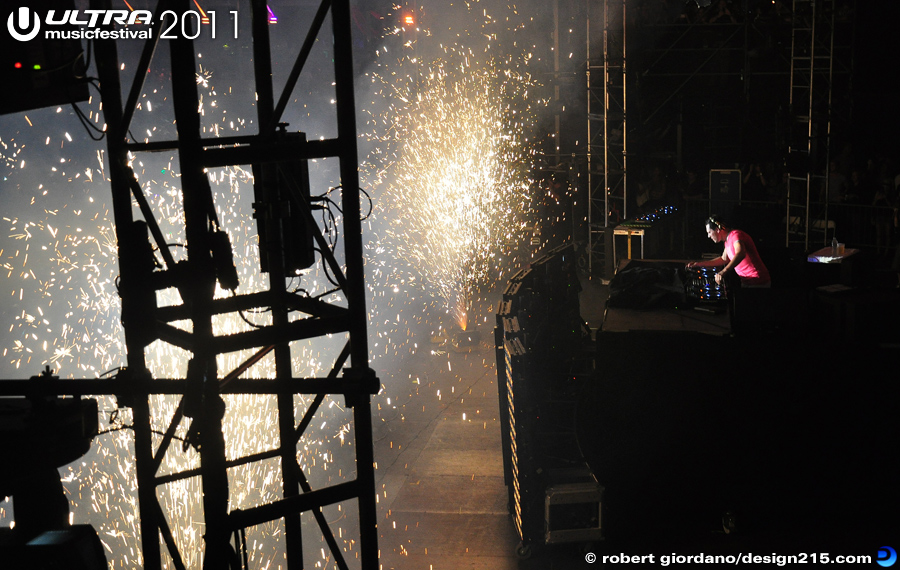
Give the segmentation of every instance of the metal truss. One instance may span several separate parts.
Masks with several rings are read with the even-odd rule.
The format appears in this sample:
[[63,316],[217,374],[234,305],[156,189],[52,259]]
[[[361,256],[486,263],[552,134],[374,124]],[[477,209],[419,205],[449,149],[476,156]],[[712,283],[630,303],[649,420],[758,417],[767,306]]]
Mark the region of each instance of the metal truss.
[[[115,40],[96,40],[95,51],[107,129],[108,158],[120,267],[119,289],[128,363],[115,378],[88,380],[46,380],[40,388],[48,394],[110,394],[133,411],[134,442],[144,568],[160,569],[163,543],[176,568],[186,567],[156,492],[159,486],[192,476],[201,478],[204,533],[203,568],[212,569],[247,567],[247,560],[231,544],[247,527],[283,519],[287,569],[303,568],[300,513],[311,512],[338,568],[349,567],[322,510],[326,506],[354,499],[358,503],[361,568],[376,569],[378,557],[370,396],[379,390],[379,381],[368,365],[365,300],[349,0],[323,0],[309,27],[284,89],[276,103],[273,84],[266,0],[252,0],[253,52],[259,131],[256,135],[226,138],[201,138],[194,43],[183,37],[170,40],[172,89],[178,140],[139,143],[129,140],[129,130],[159,38],[163,19],[158,19],[134,69],[139,69],[123,101],[120,63]],[[256,214],[260,227],[261,270],[269,273],[268,290],[237,295],[238,281],[226,228],[219,225],[206,168],[253,164]],[[313,490],[297,459],[297,446],[327,395],[343,395],[354,414],[356,479]],[[331,15],[337,137],[309,142],[302,136],[287,136],[279,123],[307,57]],[[130,164],[141,152],[176,151],[180,165],[187,258],[176,263]],[[265,452],[227,460],[223,422],[227,405],[223,394],[271,394],[277,398],[279,436]],[[313,217],[309,195],[295,177],[284,175],[290,166],[325,157],[337,157],[340,167],[343,263],[339,262]],[[279,457],[282,498],[253,508],[229,511],[228,468]],[[289,291],[286,285],[296,263],[285,252],[294,249],[302,257],[304,248],[318,251],[346,306]],[[323,378],[293,378],[290,342],[342,334],[347,344],[332,359],[329,373]],[[191,352],[186,379],[152,378],[144,348],[157,340]],[[167,454],[179,452],[171,444],[181,423],[189,424],[187,443],[199,448],[199,468],[163,475],[158,471]],[[217,315],[255,310],[268,310],[271,322],[243,332],[217,335],[212,324]],[[159,394],[180,395],[180,402],[158,446],[152,441],[150,397]],[[269,353],[274,353],[275,378],[252,380],[238,377]],[[218,370],[217,355],[243,350],[253,355],[233,370]],[[191,8],[190,0],[159,0],[154,15],[169,10],[182,14]],[[177,287],[182,303],[158,308],[157,290]],[[294,395],[315,394],[302,419],[295,424]],[[28,393],[27,381],[6,381],[3,394]],[[92,10],[111,10],[111,0],[90,0]],[[235,294],[227,298],[214,298],[216,283]],[[175,321],[190,321],[190,328],[175,327]],[[135,203],[144,219],[136,219]]]
[[[827,209],[829,185],[828,168],[830,164],[835,37],[835,4],[833,0],[793,0],[790,88],[791,125],[790,129],[789,154],[791,165],[786,216],[785,246],[802,241],[805,250],[809,249],[811,222],[822,227],[823,243],[826,243],[830,223]],[[811,213],[812,194],[821,190],[825,198],[825,210],[820,215]]]
[[[601,4],[587,0],[587,66],[588,114],[588,185],[590,198],[588,204],[588,246],[590,271],[603,270],[602,261],[612,257],[603,247],[612,240],[604,240],[604,236],[618,220],[627,217],[626,156],[627,152],[626,102],[626,0],[604,0]],[[597,39],[597,31],[602,31],[602,36]],[[598,44],[602,51],[597,53]]]

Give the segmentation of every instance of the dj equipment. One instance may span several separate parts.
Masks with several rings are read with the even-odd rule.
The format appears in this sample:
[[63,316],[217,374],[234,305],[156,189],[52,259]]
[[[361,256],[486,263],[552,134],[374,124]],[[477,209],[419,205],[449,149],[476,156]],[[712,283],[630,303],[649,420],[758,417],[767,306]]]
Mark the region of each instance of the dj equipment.
[[685,291],[688,299],[693,300],[702,304],[724,304],[728,298],[725,284],[717,284],[714,278],[719,268],[711,267],[693,267],[685,269]]
[[622,221],[618,227],[639,228],[650,228],[666,220],[677,212],[678,208],[674,206],[662,206],[651,212],[646,213],[639,216]]

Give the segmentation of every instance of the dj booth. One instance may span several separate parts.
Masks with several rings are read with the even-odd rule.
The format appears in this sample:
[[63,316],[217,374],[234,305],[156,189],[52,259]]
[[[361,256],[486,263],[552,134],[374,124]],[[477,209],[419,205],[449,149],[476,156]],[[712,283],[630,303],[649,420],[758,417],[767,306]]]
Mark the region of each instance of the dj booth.
[[[578,315],[585,297],[572,265],[579,253],[569,246],[552,251],[511,278],[498,311],[495,332],[504,474],[521,557],[552,544],[608,541],[612,550],[675,544],[700,552],[725,532],[736,532],[761,550],[787,535],[810,548],[834,548],[836,528],[845,551],[874,536],[896,536],[896,481],[900,471],[900,453],[886,453],[898,422],[893,411],[900,386],[886,377],[859,374],[858,361],[877,363],[872,369],[886,369],[896,357],[874,346],[858,346],[860,359],[808,358],[822,347],[804,319],[805,297],[784,289],[721,289],[710,270],[685,268],[685,260],[623,260],[609,286],[609,297],[601,324],[586,332]],[[749,330],[734,317],[753,302],[787,316],[764,329]],[[858,521],[873,522],[852,535],[846,530]],[[750,309],[758,319],[766,311]],[[798,529],[797,513],[804,513]]]
[[[840,350],[822,351],[822,329],[809,319],[809,291],[785,288],[721,290],[710,271],[685,269],[685,260],[660,261],[624,260],[610,283],[605,313],[595,336],[597,375],[580,398],[578,434],[587,463],[603,488],[603,535],[611,542],[625,542],[639,536],[644,547],[651,543],[701,544],[712,533],[736,532],[766,549],[782,536],[791,536],[791,546],[823,547],[830,540],[849,551],[854,544],[896,531],[897,494],[893,491],[900,469],[900,453],[886,452],[897,429],[896,396],[886,400],[881,394],[900,390],[888,375],[860,374],[860,361],[873,370],[889,369],[897,353],[874,344],[841,345]],[[854,534],[828,532],[851,527]],[[804,524],[795,524],[799,512]]]
[[641,330],[676,331],[689,331],[710,334],[726,335],[732,333],[728,286],[715,283],[715,268],[701,267],[685,268],[686,261],[661,261],[623,260],[609,285],[609,298],[600,331],[621,332]]

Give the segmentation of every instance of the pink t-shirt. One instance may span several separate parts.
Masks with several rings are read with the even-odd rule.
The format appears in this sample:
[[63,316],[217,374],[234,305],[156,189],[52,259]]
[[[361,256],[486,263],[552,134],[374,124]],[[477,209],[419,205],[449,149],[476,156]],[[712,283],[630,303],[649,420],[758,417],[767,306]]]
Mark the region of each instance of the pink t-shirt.
[[743,259],[734,267],[735,272],[741,279],[742,284],[746,286],[761,286],[768,285],[771,280],[768,270],[762,261],[751,237],[741,230],[731,230],[726,237],[725,250],[729,260],[735,258],[734,244],[739,241],[742,249],[745,254]]

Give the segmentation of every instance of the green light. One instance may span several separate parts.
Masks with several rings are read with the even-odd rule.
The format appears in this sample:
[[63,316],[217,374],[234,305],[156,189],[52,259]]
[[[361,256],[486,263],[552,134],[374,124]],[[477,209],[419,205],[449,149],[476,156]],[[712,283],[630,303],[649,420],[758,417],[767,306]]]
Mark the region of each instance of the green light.
[[35,64],[33,67],[34,70],[40,70],[41,68],[40,64]]

